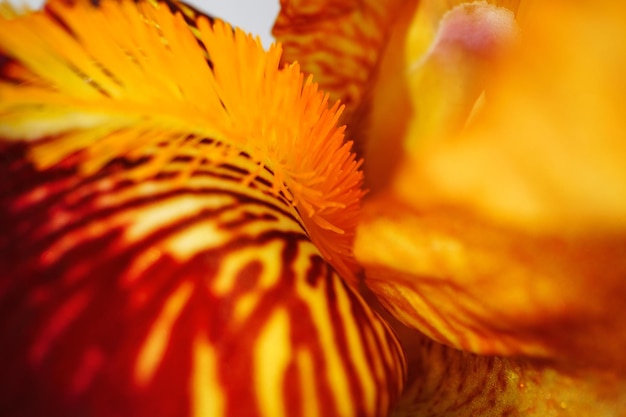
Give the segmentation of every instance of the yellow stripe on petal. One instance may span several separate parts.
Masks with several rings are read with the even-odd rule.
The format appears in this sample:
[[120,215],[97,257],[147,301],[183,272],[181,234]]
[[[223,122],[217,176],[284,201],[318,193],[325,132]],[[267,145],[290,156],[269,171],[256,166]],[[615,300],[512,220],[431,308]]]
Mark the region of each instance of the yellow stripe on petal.
[[177,320],[192,294],[194,289],[194,284],[188,281],[180,284],[167,299],[164,303],[161,310],[145,340],[137,359],[135,371],[135,379],[138,385],[143,386],[149,384],[164,357],[167,346],[171,337],[172,328]]
[[254,373],[256,378],[255,385],[259,400],[262,415],[281,417],[286,417],[286,412],[284,402],[284,376],[290,363],[293,359],[293,354],[290,349],[291,344],[289,339],[291,335],[289,317],[286,311],[277,309],[267,323],[255,343],[254,360],[256,367]]
[[193,361],[191,382],[191,411],[190,416],[195,417],[218,416],[224,415],[224,406],[225,400],[222,388],[217,378],[218,370],[221,365],[218,361],[213,347],[203,333],[199,332],[196,337],[193,343]]

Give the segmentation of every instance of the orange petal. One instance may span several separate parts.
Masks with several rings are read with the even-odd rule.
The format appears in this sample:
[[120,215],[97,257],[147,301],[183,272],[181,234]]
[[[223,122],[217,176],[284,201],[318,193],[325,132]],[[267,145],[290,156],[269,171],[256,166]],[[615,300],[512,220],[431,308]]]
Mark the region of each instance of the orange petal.
[[346,0],[321,0],[313,1],[291,0],[281,0],[281,10],[274,27],[273,33],[277,40],[283,44],[285,62],[298,61],[304,71],[314,75],[321,88],[329,93],[332,99],[340,99],[347,107],[347,115],[343,120],[348,120],[362,99],[394,21],[402,7],[411,8],[416,4],[416,0],[405,2],[398,0],[385,1],[371,0],[357,2]]

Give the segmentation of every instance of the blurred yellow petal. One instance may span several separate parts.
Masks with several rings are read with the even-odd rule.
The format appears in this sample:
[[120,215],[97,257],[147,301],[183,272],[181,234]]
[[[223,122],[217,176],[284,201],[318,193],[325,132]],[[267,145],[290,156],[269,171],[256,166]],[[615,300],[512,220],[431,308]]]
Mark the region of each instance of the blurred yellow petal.
[[492,72],[497,58],[517,43],[518,30],[513,11],[485,1],[473,2],[450,2],[426,1],[419,6],[413,15],[407,13],[396,26],[381,60],[377,76],[371,85],[372,97],[363,137],[366,160],[367,185],[374,191],[383,188],[394,174],[399,159],[431,139],[454,132],[464,125]]
[[[486,107],[475,123],[457,138],[439,142],[429,150],[418,154],[406,165],[420,172],[406,172],[412,185],[406,187],[404,194],[423,201],[429,200],[435,204],[459,204],[506,224],[512,224],[537,231],[600,232],[623,230],[626,225],[626,169],[623,162],[626,150],[624,110],[626,106],[626,83],[623,76],[626,65],[626,17],[622,6],[598,10],[594,7],[574,9],[570,7],[543,6],[531,23],[533,27],[525,36],[525,50],[519,60],[508,62],[498,71],[498,77],[489,87],[489,99]],[[429,192],[415,192],[414,178],[422,177]],[[554,24],[553,17],[556,13],[560,16],[558,25]]]
[[[623,319],[626,306],[626,150],[624,110],[626,106],[626,6],[619,3],[563,2],[537,3],[524,20],[521,50],[512,50],[505,60],[495,60],[485,81],[485,102],[467,126],[430,130],[420,145],[403,146],[419,138],[410,135],[424,130],[418,107],[407,125],[402,151],[395,162],[399,167],[387,192],[375,196],[368,204],[366,218],[357,233],[356,256],[366,267],[368,285],[404,323],[415,327],[439,341],[474,352],[538,357],[562,363],[625,370],[626,326]],[[416,107],[424,100],[412,89],[409,103]]]

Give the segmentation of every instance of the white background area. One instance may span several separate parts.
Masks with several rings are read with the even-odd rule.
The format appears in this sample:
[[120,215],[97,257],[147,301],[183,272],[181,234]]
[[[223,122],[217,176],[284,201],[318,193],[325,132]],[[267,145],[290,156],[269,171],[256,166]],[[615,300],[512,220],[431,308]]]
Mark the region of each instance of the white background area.
[[[184,0],[189,4],[206,13],[223,19],[228,22],[243,29],[248,32],[261,36],[264,46],[268,47],[273,40],[271,36],[271,28],[279,9],[279,0]],[[27,4],[34,8],[38,8],[43,4],[44,0],[8,0],[13,4]]]

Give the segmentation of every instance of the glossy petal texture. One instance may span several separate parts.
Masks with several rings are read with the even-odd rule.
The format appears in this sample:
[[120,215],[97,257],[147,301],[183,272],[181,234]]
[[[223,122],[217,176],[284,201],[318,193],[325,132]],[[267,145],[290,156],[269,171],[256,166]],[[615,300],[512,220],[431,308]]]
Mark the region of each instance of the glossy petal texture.
[[[385,417],[401,391],[405,377],[404,357],[394,333],[336,270],[352,278],[350,243],[362,193],[360,165],[336,124],[340,110],[294,65],[279,68],[280,47],[264,51],[257,40],[224,24],[199,16],[174,2],[134,1],[69,2],[52,0],[44,10],[27,14],[2,13],[0,40],[0,216],[0,335],[1,374],[0,407],[3,416],[156,416],[362,416]],[[184,16],[170,11],[184,9]]]
[[[524,24],[522,45],[496,64],[486,84],[486,101],[466,127],[435,138],[400,155],[400,168],[388,189],[368,202],[368,215],[358,231],[356,254],[367,270],[368,284],[403,321],[441,342],[475,352],[538,357],[568,365],[624,370],[626,287],[626,151],[624,112],[626,91],[623,74],[626,69],[626,8],[617,2],[599,4],[584,1],[537,3]],[[409,120],[409,132],[420,127],[418,117]],[[413,105],[420,99],[412,96]]]

